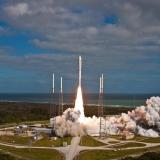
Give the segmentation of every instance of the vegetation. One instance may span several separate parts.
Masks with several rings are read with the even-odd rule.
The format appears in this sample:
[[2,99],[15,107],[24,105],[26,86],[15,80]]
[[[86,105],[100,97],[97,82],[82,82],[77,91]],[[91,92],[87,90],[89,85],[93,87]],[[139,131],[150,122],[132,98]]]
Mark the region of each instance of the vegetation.
[[[129,111],[133,110],[133,108],[131,107],[112,107],[106,106],[108,107],[104,107],[104,114],[109,115],[117,115],[123,113],[121,112],[126,113]],[[85,115],[90,117],[94,115],[98,116],[98,107],[93,105],[94,106],[84,106],[84,109]]]
[[141,136],[136,136],[131,140],[137,141],[141,141],[147,139],[147,137]]
[[127,157],[121,160],[160,160],[160,153],[152,152],[148,152],[146,153],[145,153],[142,155],[138,157]]
[[57,138],[56,140],[53,139],[52,141],[48,136],[44,136],[43,134],[43,138],[40,140],[38,140],[34,142],[30,137],[14,136],[0,136],[0,142],[11,143],[23,145],[31,145],[36,146],[49,147],[56,146],[54,147],[63,146],[63,142],[67,142],[68,145],[70,145],[72,137]]
[[119,143],[119,141],[110,141],[107,143],[114,144]]
[[19,123],[23,121],[31,121],[44,120],[48,120],[49,116],[49,104],[42,104],[34,103],[16,102],[1,102],[0,105],[0,124],[9,123],[16,122],[14,123]]
[[0,142],[11,143],[24,145],[28,145],[31,140],[31,138],[29,137],[13,136],[0,136]]
[[[125,139],[120,135],[108,135],[108,138],[112,138],[116,140],[118,140],[129,141],[126,139]],[[136,136],[133,138],[129,140],[139,141],[142,141],[149,138],[141,136]]]
[[36,143],[33,143],[33,146],[39,146],[50,147],[55,146],[56,147],[63,146],[63,142],[67,142],[68,145],[70,145],[72,137],[57,138],[56,140],[51,140],[47,137],[45,137],[42,139],[34,142]]
[[[145,152],[151,151],[155,151],[160,152],[160,146],[156,146],[158,147],[143,148],[137,149],[129,149],[113,151],[111,150],[89,150],[80,152],[80,153],[77,157],[76,156],[74,160],[85,160],[83,159],[92,160],[107,160],[119,158],[123,158],[131,155],[136,155],[141,154]],[[146,160],[153,160],[151,159],[143,159]]]
[[18,158],[5,153],[0,152],[0,160],[23,160]]
[[116,140],[122,140],[122,136],[118,135],[108,135],[108,138],[112,138]]
[[146,145],[142,143],[130,142],[129,142],[127,143],[122,144],[115,146],[112,147],[115,148],[121,148],[119,149],[123,148],[127,148],[138,147],[142,147]]
[[141,142],[152,143],[160,143],[160,137],[154,138],[150,137],[152,138],[147,138],[142,140]]
[[81,138],[80,145],[85,146],[89,146],[93,147],[96,146],[94,147],[99,146],[107,145],[103,143],[96,140],[90,136],[82,136]]
[[[35,121],[48,120],[50,116],[51,106],[51,104],[47,103],[35,103],[17,102],[0,102],[0,124],[11,123],[18,123],[26,121]],[[105,107],[105,113],[109,115],[118,114],[122,113],[123,112],[128,112],[126,111],[131,110],[134,108],[118,107],[113,109],[113,107]],[[85,106],[84,108],[86,117],[87,116],[90,116],[97,115],[97,106]],[[54,107],[54,111],[52,111],[52,113],[54,112],[56,116],[58,113],[58,105],[55,105]],[[71,105],[66,105],[64,106],[64,110],[68,108],[69,107],[73,107],[73,105],[69,104]]]
[[57,151],[53,149],[40,149],[24,148],[26,149],[22,148],[17,148],[11,147],[1,146],[0,144],[0,148],[3,150],[1,151],[8,152],[17,156],[21,157],[25,157],[25,159],[34,160],[63,160],[64,158],[64,156]]

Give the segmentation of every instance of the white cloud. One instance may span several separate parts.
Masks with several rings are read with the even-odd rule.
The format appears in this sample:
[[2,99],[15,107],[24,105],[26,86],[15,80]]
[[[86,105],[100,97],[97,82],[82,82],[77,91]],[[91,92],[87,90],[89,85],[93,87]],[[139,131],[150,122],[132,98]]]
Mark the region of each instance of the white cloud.
[[[92,71],[87,71],[90,75],[97,74],[103,70],[107,73],[113,71],[120,70],[119,75],[132,69],[138,73],[142,73],[148,69],[154,71],[158,64],[155,65],[150,62],[146,63],[140,61],[145,61],[148,54],[151,59],[153,54],[158,54],[160,50],[160,28],[160,2],[157,0],[136,0],[132,1],[124,0],[77,0],[62,0],[58,1],[50,0],[34,0],[30,1],[26,0],[15,0],[14,2],[8,1],[8,3],[3,6],[2,19],[6,21],[11,25],[19,29],[27,31],[32,34],[32,38],[31,42],[35,45],[40,48],[48,49],[53,52],[57,51],[57,55],[61,53],[61,56],[66,58],[66,55],[81,55],[88,60],[87,64],[92,66],[92,70],[97,73],[92,73]],[[23,66],[40,66],[41,69],[50,70],[50,71],[54,69],[52,63],[53,61],[56,68],[63,72],[63,68],[59,65],[61,58],[54,60],[51,55],[37,55],[37,57],[28,55],[30,57],[19,57],[17,64],[26,64]],[[117,17],[117,24],[105,24],[104,19],[109,16],[113,15]],[[69,64],[67,68],[71,67]]]
[[[135,50],[142,54],[154,51],[159,49],[159,36],[160,38],[159,30],[160,22],[158,19],[158,10],[153,11],[153,7],[160,5],[156,0],[151,2],[147,0],[147,4],[142,0],[141,2],[137,1],[128,1],[124,0],[116,1],[102,1],[104,0],[96,1],[97,0],[76,1],[70,0],[66,2],[62,0],[59,2],[51,0],[41,1],[43,0],[35,1],[37,0],[28,1],[24,0],[20,2],[18,0],[13,3],[7,3],[3,15],[4,19],[8,15],[6,19],[10,23],[15,26],[19,28],[28,30],[32,33],[37,33],[41,36],[38,37],[34,36],[32,42],[39,47],[49,49],[58,50],[64,52],[73,52],[78,54],[81,53],[87,55],[93,54],[95,55],[97,54],[105,57],[106,59],[109,55],[107,54],[121,54],[123,56],[128,54],[128,58]],[[111,15],[117,16],[118,22],[114,25],[108,25],[104,24],[104,18]],[[83,10],[77,13],[73,10],[78,6]],[[19,16],[15,19],[13,15]],[[112,53],[107,52],[106,54],[106,49]],[[121,47],[121,51],[117,50]],[[24,17],[19,15],[26,15]],[[149,47],[145,46],[149,45]]]
[[6,12],[10,15],[17,16],[22,16],[26,14],[27,13],[29,13],[28,6],[28,4],[26,3],[16,3],[18,4],[6,6],[5,8]]

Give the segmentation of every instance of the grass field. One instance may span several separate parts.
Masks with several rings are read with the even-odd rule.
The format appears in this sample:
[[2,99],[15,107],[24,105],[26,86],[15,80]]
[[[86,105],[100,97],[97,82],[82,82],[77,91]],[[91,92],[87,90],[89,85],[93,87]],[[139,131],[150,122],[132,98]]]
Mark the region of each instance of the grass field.
[[9,154],[3,153],[1,150],[0,153],[0,160],[24,160],[19,158],[13,156]]
[[125,148],[138,147],[142,147],[146,145],[142,143],[131,142],[127,142],[129,143],[122,144],[115,146],[112,147],[115,148],[119,148],[117,149]]
[[32,141],[32,146],[38,146],[47,147],[51,147],[53,146],[58,147],[63,145],[63,142],[67,142],[68,145],[70,145],[71,141],[72,138],[70,137],[58,138],[55,140],[50,140],[48,137],[44,137],[43,139],[35,141],[35,142],[29,137],[13,136],[0,136],[0,142],[10,143],[14,144],[25,145],[31,145],[31,139]]
[[102,150],[82,151],[77,157],[76,156],[74,160],[109,160],[119,158],[123,157],[122,158],[132,155],[137,155],[141,154],[145,152],[152,151],[158,151],[159,153],[160,149],[160,146],[156,146],[158,147],[145,148],[137,149],[132,149],[120,150],[116,151]]
[[107,145],[103,143],[96,140],[90,136],[82,136],[81,139],[80,145],[83,146],[89,146],[93,147],[96,146],[94,147],[99,146]]
[[28,145],[30,143],[31,139],[30,137],[26,137],[16,136],[0,136],[0,142],[11,143],[24,145]]
[[32,149],[30,148],[26,149],[28,148],[23,149],[10,147],[2,146],[0,144],[0,150],[1,148],[3,152],[8,152],[15,155],[23,158],[24,156],[24,159],[33,160],[64,160],[64,156],[57,151],[53,149]]
[[122,160],[160,160],[160,152],[156,152],[152,151],[153,152],[147,152],[139,156],[133,157],[130,156],[130,157],[123,158]]
[[108,141],[108,143],[113,144],[119,143],[121,141]]
[[52,147],[53,146],[58,147],[63,145],[63,142],[67,142],[68,145],[70,145],[72,137],[57,138],[56,140],[50,140],[49,138],[45,137],[43,139],[39,140],[34,143],[33,142],[33,146],[39,146]]
[[158,138],[146,138],[140,142],[153,143],[160,143],[160,137],[156,137]]
[[122,140],[122,136],[118,135],[108,135],[108,138],[112,138],[116,140]]

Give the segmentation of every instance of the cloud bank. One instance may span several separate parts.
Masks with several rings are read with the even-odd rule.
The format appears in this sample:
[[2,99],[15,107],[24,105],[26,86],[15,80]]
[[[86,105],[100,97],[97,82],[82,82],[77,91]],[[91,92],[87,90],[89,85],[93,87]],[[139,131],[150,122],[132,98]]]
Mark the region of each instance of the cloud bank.
[[[102,118],[102,132],[111,135],[121,135],[126,137],[130,135],[137,135],[149,137],[159,137],[160,129],[160,97],[152,97],[146,101],[146,106],[142,106],[138,107],[127,114],[125,113],[120,114],[122,115],[109,117],[108,116],[106,120]],[[100,127],[100,118],[94,117],[96,116],[90,117],[85,117],[84,121],[80,123],[80,112],[79,112],[74,108],[70,108],[65,111],[64,112],[62,116],[58,116],[50,119],[51,124],[54,128],[56,134],[61,137],[69,135],[73,136],[92,135],[99,135]]]
[[[69,1],[62,0],[58,1],[52,0],[34,0],[30,1],[24,0],[16,0],[12,1],[8,0],[0,6],[1,14],[0,19],[16,30],[16,33],[23,32],[30,35],[29,42],[28,43],[40,49],[45,50],[42,54],[27,53],[25,56],[22,49],[22,56],[15,54],[14,57],[12,51],[5,57],[1,60],[0,64],[7,65],[8,62],[18,68],[24,64],[25,68],[31,69],[36,72],[37,72],[37,63],[45,68],[44,71],[41,66],[39,70],[43,74],[46,72],[51,74],[51,70],[57,71],[59,67],[62,74],[67,73],[58,65],[59,57],[63,57],[61,60],[67,64],[63,67],[69,70],[70,64],[69,57],[72,56],[82,55],[86,61],[87,66],[84,72],[85,75],[88,79],[103,72],[108,75],[111,88],[106,89],[121,92],[121,88],[118,89],[119,84],[114,88],[115,84],[119,83],[116,79],[121,76],[123,78],[119,80],[121,83],[126,77],[130,85],[136,81],[142,82],[137,88],[143,86],[144,91],[145,92],[158,92],[157,87],[150,88],[148,84],[151,82],[157,84],[160,72],[155,69],[160,67],[159,61],[160,57],[159,51],[160,51],[160,15],[159,11],[160,3],[158,0],[136,0],[132,1],[124,0],[111,0],[67,0]],[[4,26],[0,26],[0,36],[4,31]],[[88,69],[88,65],[92,65],[92,69]],[[128,87],[123,84],[126,92]],[[72,76],[68,74],[68,77],[72,78]],[[137,89],[131,88],[136,92]],[[148,89],[144,89],[147,85]],[[93,88],[93,83],[90,88]]]

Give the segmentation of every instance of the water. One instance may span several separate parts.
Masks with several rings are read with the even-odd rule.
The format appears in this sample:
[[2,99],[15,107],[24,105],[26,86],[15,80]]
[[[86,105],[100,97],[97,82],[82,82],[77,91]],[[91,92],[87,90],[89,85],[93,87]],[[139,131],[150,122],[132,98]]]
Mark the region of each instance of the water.
[[[122,106],[136,106],[145,105],[146,99],[152,96],[159,96],[156,94],[105,94],[103,99],[104,105],[117,107]],[[25,102],[42,103],[59,103],[59,94],[55,94],[54,96],[50,94],[2,94],[1,92],[0,97],[0,101],[2,102],[6,101],[9,102]],[[98,94],[84,94],[83,96],[84,100],[84,104],[93,104],[97,105],[98,103]],[[63,95],[64,103],[66,103],[73,104],[75,100],[75,94],[65,94]]]

